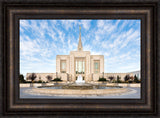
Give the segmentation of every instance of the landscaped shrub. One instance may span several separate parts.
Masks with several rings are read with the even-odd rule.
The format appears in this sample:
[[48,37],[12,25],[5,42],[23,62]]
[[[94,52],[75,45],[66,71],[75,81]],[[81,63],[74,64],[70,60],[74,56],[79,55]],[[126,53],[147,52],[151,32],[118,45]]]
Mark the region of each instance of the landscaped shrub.
[[26,81],[23,83],[33,83],[30,81]]
[[112,81],[112,83],[128,83],[128,81],[116,80],[118,81]]
[[128,83],[132,83],[134,82],[129,80]]
[[[47,82],[40,80],[38,81],[33,81],[33,83],[42,83],[47,83]],[[23,83],[32,83],[31,81],[26,81]]]
[[62,81],[61,78],[54,78],[56,79],[52,80],[53,81]]
[[107,81],[106,78],[99,78],[98,82],[99,81]]
[[38,80],[40,81],[37,81],[37,83],[42,83],[42,80]]
[[121,80],[117,80],[116,83],[123,83],[123,81]]

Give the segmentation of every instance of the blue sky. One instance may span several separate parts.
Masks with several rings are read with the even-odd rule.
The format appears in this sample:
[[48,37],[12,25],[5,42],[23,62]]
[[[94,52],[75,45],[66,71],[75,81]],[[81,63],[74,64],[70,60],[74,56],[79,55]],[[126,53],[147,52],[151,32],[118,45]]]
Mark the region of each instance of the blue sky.
[[87,51],[91,51],[91,55],[104,55],[105,63],[105,72],[129,72],[133,71],[140,70],[140,29],[140,20],[20,20],[20,73],[24,74],[31,72],[44,72],[42,73],[52,72],[52,73],[56,72],[56,55],[68,55],[70,51],[78,50],[77,49],[79,34],[79,26],[81,26],[81,37],[83,48],[83,50]]

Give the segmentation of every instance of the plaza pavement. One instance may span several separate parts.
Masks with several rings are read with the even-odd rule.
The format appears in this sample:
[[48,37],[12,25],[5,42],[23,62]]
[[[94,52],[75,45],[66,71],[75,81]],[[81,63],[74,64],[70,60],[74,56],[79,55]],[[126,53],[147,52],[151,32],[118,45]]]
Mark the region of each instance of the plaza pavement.
[[[49,99],[60,98],[64,99],[62,98],[77,98],[75,99],[80,98],[84,99],[89,98],[106,98],[111,99],[109,98],[116,99],[140,99],[141,95],[140,89],[142,88],[139,87],[125,87],[131,90],[133,92],[128,93],[130,92],[124,93],[126,94],[122,93],[124,94],[121,93],[113,95],[51,95],[36,93],[36,95],[33,91],[32,93],[32,88],[28,87],[25,87],[21,88],[20,86],[20,98],[35,98],[39,99],[43,98],[44,100],[44,98]],[[31,92],[26,92],[26,91],[30,91]]]

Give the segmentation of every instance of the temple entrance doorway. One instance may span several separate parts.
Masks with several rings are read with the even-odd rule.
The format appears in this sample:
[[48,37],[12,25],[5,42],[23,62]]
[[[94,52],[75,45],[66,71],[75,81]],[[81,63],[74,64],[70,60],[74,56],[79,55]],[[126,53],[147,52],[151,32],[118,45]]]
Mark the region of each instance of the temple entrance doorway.
[[79,79],[77,78],[81,76],[83,78],[81,79],[85,81],[85,72],[86,62],[85,57],[77,57],[79,58],[75,58],[75,70],[76,80]]

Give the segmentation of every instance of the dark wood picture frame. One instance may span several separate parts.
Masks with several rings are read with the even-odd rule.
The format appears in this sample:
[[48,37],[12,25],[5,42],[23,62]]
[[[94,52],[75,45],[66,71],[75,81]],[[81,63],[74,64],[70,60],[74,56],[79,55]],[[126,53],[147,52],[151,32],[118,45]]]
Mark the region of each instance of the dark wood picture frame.
[[[158,114],[158,78],[159,80],[158,69],[159,65],[158,58],[158,50],[159,52],[158,43],[159,45],[158,36],[158,15],[159,1],[143,1],[139,2],[131,1],[130,2],[122,1],[116,2],[111,0],[109,1],[105,0],[102,2],[98,2],[98,0],[87,2],[83,2],[79,0],[75,2],[67,2],[67,0],[42,2],[42,1],[33,2],[30,0],[27,2],[15,2],[11,2],[7,0],[7,2],[1,2],[2,13],[1,32],[1,60],[1,87],[0,85],[2,91],[0,95],[3,103],[2,106],[2,116],[21,116],[30,115],[45,115],[47,116],[52,115],[56,116],[59,115],[63,116],[74,115],[100,116],[113,115],[112,117],[122,115],[129,115],[127,116],[136,115],[144,115],[145,117],[154,116],[156,117]],[[141,75],[142,81],[141,86],[141,99],[19,99],[19,80],[17,79],[19,75],[19,19],[140,19],[141,21]]]

